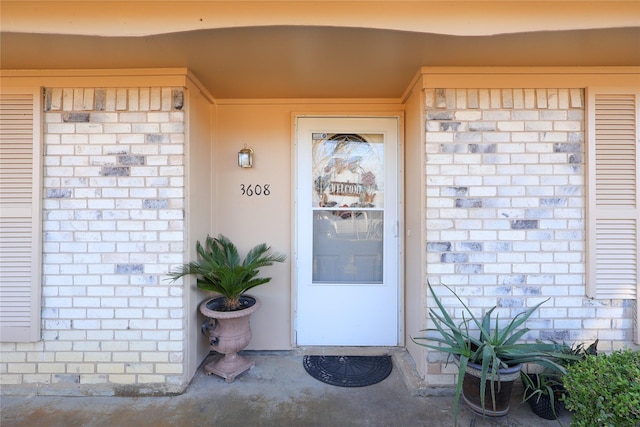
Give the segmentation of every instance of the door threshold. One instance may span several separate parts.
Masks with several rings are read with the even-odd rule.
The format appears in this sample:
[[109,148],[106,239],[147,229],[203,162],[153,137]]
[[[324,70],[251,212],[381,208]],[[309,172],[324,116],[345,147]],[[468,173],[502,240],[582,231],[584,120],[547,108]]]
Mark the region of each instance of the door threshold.
[[390,346],[302,346],[294,349],[293,351],[299,355],[350,356],[371,356],[392,355],[400,351],[405,351],[404,347]]

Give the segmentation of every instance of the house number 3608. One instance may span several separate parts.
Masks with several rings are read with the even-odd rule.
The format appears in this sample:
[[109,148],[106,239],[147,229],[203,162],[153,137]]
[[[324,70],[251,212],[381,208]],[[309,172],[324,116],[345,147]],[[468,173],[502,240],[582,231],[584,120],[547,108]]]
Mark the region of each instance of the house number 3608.
[[244,196],[270,196],[270,184],[262,184],[264,185],[256,184],[257,185],[252,184],[246,185],[245,183],[240,185],[241,194]]

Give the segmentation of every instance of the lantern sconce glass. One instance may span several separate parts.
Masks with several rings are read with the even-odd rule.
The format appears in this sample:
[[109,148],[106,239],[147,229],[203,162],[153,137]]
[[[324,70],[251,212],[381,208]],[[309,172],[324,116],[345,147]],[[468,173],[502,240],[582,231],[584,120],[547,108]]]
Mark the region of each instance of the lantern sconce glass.
[[245,147],[238,152],[238,166],[244,168],[251,168],[253,164],[253,150],[245,145]]

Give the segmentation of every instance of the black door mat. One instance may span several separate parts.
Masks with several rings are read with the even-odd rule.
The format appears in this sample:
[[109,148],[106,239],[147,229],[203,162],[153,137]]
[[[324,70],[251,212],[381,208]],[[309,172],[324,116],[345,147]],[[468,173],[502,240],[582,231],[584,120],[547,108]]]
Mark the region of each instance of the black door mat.
[[303,362],[305,370],[313,377],[322,382],[336,386],[347,387],[361,387],[371,385],[380,382],[389,376],[392,370],[392,358],[388,355],[383,356],[304,356]]

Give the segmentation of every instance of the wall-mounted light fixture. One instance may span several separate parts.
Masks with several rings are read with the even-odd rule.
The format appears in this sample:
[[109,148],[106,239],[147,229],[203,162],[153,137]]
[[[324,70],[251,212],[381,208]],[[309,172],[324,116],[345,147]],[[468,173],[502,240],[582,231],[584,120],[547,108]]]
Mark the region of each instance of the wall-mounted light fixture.
[[238,152],[238,166],[244,168],[251,168],[253,163],[253,150],[245,145],[245,147]]

